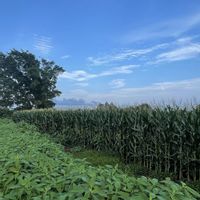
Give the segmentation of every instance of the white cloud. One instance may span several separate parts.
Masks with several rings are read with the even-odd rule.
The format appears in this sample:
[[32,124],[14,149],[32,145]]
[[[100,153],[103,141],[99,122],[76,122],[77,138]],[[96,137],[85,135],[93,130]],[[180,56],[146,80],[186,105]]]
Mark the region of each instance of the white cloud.
[[193,35],[195,36],[180,37],[167,43],[163,43],[155,45],[151,47],[140,49],[130,49],[122,50],[121,52],[109,54],[105,56],[99,57],[88,57],[88,61],[90,62],[90,65],[97,66],[104,65],[116,62],[126,61],[130,60],[134,58],[135,63],[136,61],[143,62],[145,65],[150,64],[156,64],[162,62],[167,62],[178,61],[192,58],[197,57],[200,53],[200,43],[195,42],[195,39],[199,38],[199,35]]
[[90,65],[97,66],[98,66],[111,63],[113,62],[117,62],[125,60],[129,60],[133,58],[139,57],[140,56],[145,55],[159,49],[165,48],[169,45],[167,43],[163,43],[163,44],[156,45],[152,47],[143,49],[129,49],[123,50],[120,52],[107,55],[100,57],[95,58],[93,57],[88,57],[87,60],[89,61]]
[[127,43],[131,43],[137,41],[143,41],[152,39],[157,38],[177,37],[188,31],[194,27],[200,24],[200,14],[198,13],[191,16],[181,18],[177,19],[174,19],[160,23],[154,24],[156,23],[150,24],[152,25],[142,26],[145,28],[140,28],[135,31],[135,30],[126,35],[122,38],[122,42]]
[[65,55],[61,56],[61,59],[67,59],[71,57],[70,55]]
[[184,60],[196,57],[200,55],[200,44],[196,43],[189,43],[191,44],[187,44],[178,48],[174,49],[173,50],[162,53],[157,56],[155,61],[153,61],[153,63],[168,62]]
[[86,72],[82,70],[78,70],[70,72],[66,71],[62,74],[58,77],[60,78],[63,78],[72,80],[77,81],[83,81],[91,79],[97,77],[97,75],[95,74],[91,74]]
[[58,77],[72,80],[77,81],[84,81],[95,78],[107,76],[110,76],[118,74],[129,74],[133,72],[133,69],[139,67],[139,65],[123,65],[125,66],[116,67],[109,70],[104,71],[99,73],[94,74],[90,73],[87,72],[82,70],[78,70],[70,72],[66,71],[62,74]]
[[191,37],[187,36],[189,37],[181,37],[176,40],[176,43],[179,44],[186,44],[191,43],[193,39],[197,37],[198,36],[192,36],[194,37],[189,36]]
[[89,101],[98,101],[103,102],[107,101],[112,102],[119,104],[129,104],[145,102],[153,102],[154,100],[163,103],[160,101],[170,102],[173,100],[180,101],[184,100],[185,101],[190,100],[195,97],[200,103],[200,77],[193,79],[185,80],[169,82],[165,82],[155,83],[151,85],[143,87],[135,87],[116,89],[107,93],[89,92],[86,90],[74,90],[66,94],[69,96],[75,98],[82,98]]
[[74,84],[80,87],[86,87],[90,84],[86,82],[81,82]]
[[125,86],[125,80],[123,79],[114,79],[116,80],[112,80],[109,84],[112,88],[121,88]]
[[159,87],[163,90],[171,89],[175,88],[190,89],[200,89],[199,84],[200,86],[200,78],[195,78],[197,79],[182,80],[182,81],[166,82],[155,83],[152,85],[156,87],[154,88],[158,87],[159,89]]
[[40,53],[45,54],[49,54],[53,47],[52,44],[52,38],[50,37],[35,35],[34,36],[34,41],[35,39],[34,48],[37,49]]
[[135,69],[139,67],[139,65],[125,65],[123,66],[112,68],[109,70],[104,71],[98,74],[98,76],[107,76],[119,74],[130,74],[134,71],[132,70]]

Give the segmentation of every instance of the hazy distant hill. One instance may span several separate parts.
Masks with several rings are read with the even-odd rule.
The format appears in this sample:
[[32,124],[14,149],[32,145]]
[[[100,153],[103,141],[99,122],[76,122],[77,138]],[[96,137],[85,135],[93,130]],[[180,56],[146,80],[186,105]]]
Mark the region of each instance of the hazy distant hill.
[[59,108],[75,108],[90,107],[92,108],[97,106],[100,103],[95,101],[87,102],[86,101],[82,99],[78,99],[70,98],[68,99],[64,98],[62,99],[57,99],[53,101],[56,103],[56,107]]

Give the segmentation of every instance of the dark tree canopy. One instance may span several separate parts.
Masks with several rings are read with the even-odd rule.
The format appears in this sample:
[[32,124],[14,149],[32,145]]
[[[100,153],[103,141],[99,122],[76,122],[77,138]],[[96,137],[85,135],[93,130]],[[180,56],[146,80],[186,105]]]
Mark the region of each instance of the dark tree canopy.
[[58,66],[52,61],[48,61],[44,59],[38,60],[31,52],[25,51],[11,50],[8,54],[0,53],[0,107],[10,107],[14,106],[18,109],[46,108],[54,107],[55,103],[51,100],[62,93],[56,89],[56,84],[58,76],[60,73],[64,72],[63,68]]

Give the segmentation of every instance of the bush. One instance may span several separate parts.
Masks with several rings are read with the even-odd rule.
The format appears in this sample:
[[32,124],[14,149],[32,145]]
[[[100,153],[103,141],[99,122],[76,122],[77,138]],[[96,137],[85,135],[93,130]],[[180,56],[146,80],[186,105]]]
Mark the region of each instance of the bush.
[[11,118],[13,113],[14,112],[6,108],[1,108],[0,106],[0,118]]

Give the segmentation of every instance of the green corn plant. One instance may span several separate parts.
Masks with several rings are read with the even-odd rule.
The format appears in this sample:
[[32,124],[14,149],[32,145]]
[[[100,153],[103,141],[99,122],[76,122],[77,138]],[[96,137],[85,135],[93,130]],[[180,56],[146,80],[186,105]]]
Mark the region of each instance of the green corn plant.
[[60,143],[66,146],[81,146],[102,151],[108,151],[116,154],[120,156],[122,160],[126,163],[132,162],[158,172],[164,172],[168,174],[174,174],[178,180],[184,180],[193,181],[200,180],[200,163],[200,109],[194,107],[190,109],[173,106],[157,107],[153,108],[145,106],[135,106],[137,107],[119,108],[115,107],[111,108],[83,109],[61,111],[55,110],[39,110],[15,112],[13,115],[14,122],[24,121],[37,126],[41,132],[50,134],[58,139]]

